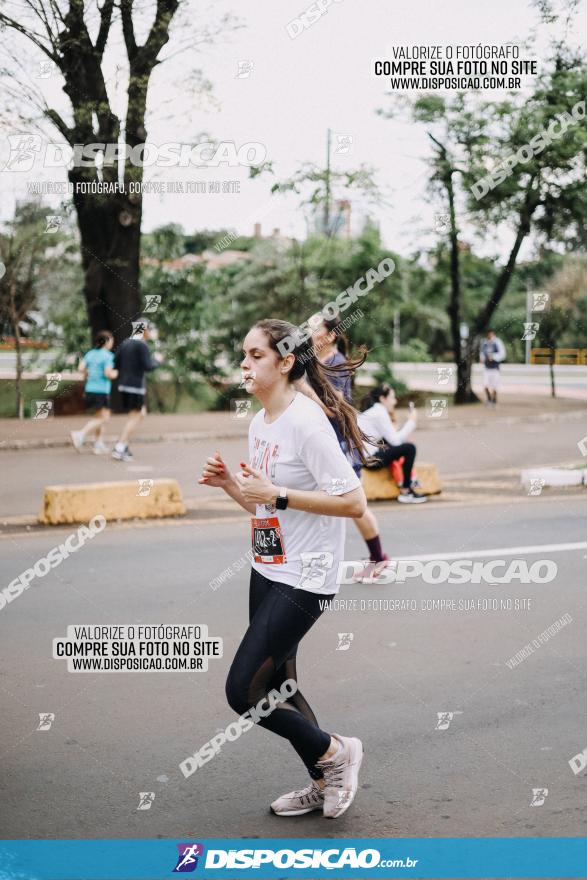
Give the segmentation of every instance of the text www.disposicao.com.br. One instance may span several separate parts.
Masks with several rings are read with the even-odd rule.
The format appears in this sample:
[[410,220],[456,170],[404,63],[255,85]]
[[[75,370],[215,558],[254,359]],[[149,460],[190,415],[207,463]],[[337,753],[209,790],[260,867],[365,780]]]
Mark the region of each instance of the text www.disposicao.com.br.
[[170,670],[192,670],[201,668],[201,659],[197,657],[133,658],[69,658],[74,671],[114,671],[118,670],[141,671],[157,670],[161,671]]

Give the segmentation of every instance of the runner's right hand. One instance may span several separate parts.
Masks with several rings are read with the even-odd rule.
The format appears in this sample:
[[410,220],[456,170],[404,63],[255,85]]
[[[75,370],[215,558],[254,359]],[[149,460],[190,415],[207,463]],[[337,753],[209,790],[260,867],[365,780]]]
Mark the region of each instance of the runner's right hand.
[[202,470],[202,474],[197,483],[218,487],[224,487],[230,481],[231,475],[222,458],[219,452],[215,451],[214,456],[208,458]]

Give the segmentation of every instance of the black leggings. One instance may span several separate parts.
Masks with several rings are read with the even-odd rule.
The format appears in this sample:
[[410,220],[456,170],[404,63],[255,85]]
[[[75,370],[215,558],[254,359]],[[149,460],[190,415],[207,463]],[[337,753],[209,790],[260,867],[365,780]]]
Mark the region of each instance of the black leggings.
[[[271,689],[279,690],[285,679],[297,681],[296,656],[299,642],[322,613],[319,602],[330,599],[333,594],[317,594],[270,580],[252,569],[251,573],[249,599],[249,625],[232,663],[226,682],[226,694],[229,704],[240,716],[265,698]],[[298,689],[286,702],[280,703],[265,717],[261,717],[258,724],[289,740],[301,758],[312,778],[319,779],[324,774],[315,767],[316,761],[329,749],[331,736],[319,727],[315,715]]]
[[403,471],[403,481],[402,488],[410,489],[411,485],[411,475],[416,455],[416,448],[414,444],[409,442],[398,445],[391,446],[387,444],[382,448],[380,448],[373,454],[372,458],[377,459],[379,463],[375,464],[364,465],[369,469],[376,470],[384,467],[403,456],[404,460],[402,467]]

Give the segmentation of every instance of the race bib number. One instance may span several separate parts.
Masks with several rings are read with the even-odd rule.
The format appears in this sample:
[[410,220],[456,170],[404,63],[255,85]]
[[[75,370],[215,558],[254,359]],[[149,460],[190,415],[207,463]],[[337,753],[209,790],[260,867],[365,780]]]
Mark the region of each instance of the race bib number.
[[255,561],[259,563],[272,564],[285,564],[286,556],[279,521],[277,517],[262,518],[252,517],[252,547]]

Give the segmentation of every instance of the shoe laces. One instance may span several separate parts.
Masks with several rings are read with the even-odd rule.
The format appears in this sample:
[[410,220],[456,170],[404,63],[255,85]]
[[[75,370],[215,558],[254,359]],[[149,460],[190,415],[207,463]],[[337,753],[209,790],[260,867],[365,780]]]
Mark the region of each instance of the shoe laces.
[[327,765],[323,767],[323,772],[327,787],[342,788],[343,784],[344,766],[340,764],[334,764],[334,763],[329,766]]
[[317,787],[310,785],[310,786],[300,790],[295,791],[291,794],[293,798],[299,797],[303,804],[305,797],[310,804],[314,800],[321,794],[321,790]]

